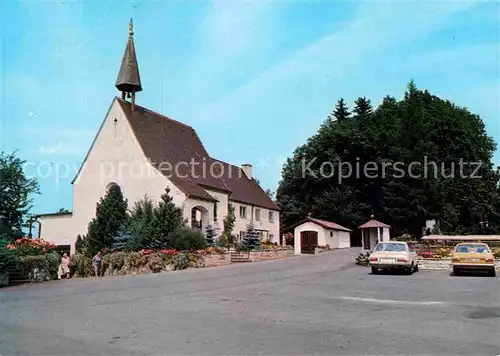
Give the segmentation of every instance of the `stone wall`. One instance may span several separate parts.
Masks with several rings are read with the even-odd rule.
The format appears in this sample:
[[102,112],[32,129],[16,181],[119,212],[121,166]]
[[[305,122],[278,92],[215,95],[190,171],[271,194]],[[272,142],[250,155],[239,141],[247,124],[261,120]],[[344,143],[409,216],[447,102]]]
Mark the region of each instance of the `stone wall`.
[[[419,259],[418,263],[419,265],[419,269],[426,270],[450,270],[450,272],[452,268],[451,263],[451,259],[447,258],[449,259]],[[500,260],[496,259],[496,270],[500,271]]]
[[289,256],[293,255],[293,250],[285,248],[281,248],[279,249],[275,249],[264,251],[254,251],[250,252],[250,262],[269,260],[289,257]]
[[213,267],[227,265],[231,263],[230,253],[224,253],[220,254],[215,254],[205,255],[203,256],[204,262],[204,267]]

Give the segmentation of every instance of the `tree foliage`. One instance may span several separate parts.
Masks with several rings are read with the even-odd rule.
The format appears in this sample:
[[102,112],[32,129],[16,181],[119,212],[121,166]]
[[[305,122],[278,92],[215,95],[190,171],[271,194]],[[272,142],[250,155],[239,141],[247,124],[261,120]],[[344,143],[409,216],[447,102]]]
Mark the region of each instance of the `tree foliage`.
[[150,248],[167,248],[169,245],[169,240],[184,226],[185,222],[183,218],[182,211],[179,207],[177,207],[173,201],[173,199],[170,195],[170,188],[167,187],[164,194],[162,194],[159,204],[153,211],[152,218],[153,239]]
[[26,162],[17,157],[15,153],[9,154],[0,151],[0,237],[4,238],[8,241],[12,241],[17,238],[22,236],[23,221],[28,214],[32,206],[32,201],[33,195],[39,193],[39,186],[36,179],[28,177],[24,171],[23,167]]
[[218,244],[221,247],[228,247],[232,245],[234,241],[233,232],[236,220],[234,204],[233,206],[230,202],[228,205],[228,214],[224,217],[223,222],[224,230],[219,239]]
[[260,233],[254,229],[253,225],[249,225],[243,239],[243,246],[248,250],[252,250],[258,248],[260,245]]
[[167,187],[158,204],[156,204],[146,195],[142,200],[135,202],[128,219],[124,221],[114,238],[112,245],[112,250],[124,250],[137,251],[143,249],[175,249],[180,250],[201,249],[205,247],[205,237],[199,232],[185,226],[186,221],[183,218],[181,209],[176,206],[170,194],[170,189]]
[[207,246],[214,246],[215,244],[216,236],[217,236],[216,232],[212,226],[213,225],[208,225],[206,229],[205,237],[205,241]]
[[377,108],[373,109],[369,100],[363,97],[356,99],[352,116],[347,120],[332,120],[330,116],[304,145],[297,148],[283,166],[282,178],[277,191],[277,200],[282,210],[281,225],[286,227],[311,213],[319,218],[331,220],[350,228],[355,228],[367,220],[373,212],[376,217],[392,226],[392,233],[398,235],[409,233],[414,236],[420,236],[427,220],[436,219],[443,233],[479,233],[482,221],[488,221],[491,230],[500,231],[500,219],[496,212],[500,207],[498,176],[492,164],[492,157],[496,146],[492,138],[487,136],[484,124],[478,116],[463,108],[419,88],[411,81],[402,100],[387,96]]
[[15,255],[13,251],[8,249],[7,247],[8,243],[5,239],[0,237],[0,272],[4,272],[14,261],[15,257]]
[[341,121],[345,121],[349,118],[351,114],[343,98],[341,98],[337,103],[334,110],[332,114],[328,116],[329,121],[334,121],[336,120]]
[[87,235],[81,238],[83,245],[86,249],[86,253],[91,256],[104,248],[110,249],[115,241],[116,237],[128,220],[127,209],[128,204],[122,193],[120,188],[116,185],[112,185],[104,197],[101,198],[96,207],[96,215],[88,225]]

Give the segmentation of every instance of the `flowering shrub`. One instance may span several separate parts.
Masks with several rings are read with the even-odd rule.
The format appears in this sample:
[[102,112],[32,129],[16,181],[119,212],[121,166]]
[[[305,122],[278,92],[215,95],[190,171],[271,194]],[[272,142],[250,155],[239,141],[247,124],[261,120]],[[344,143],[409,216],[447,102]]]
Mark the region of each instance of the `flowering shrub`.
[[178,254],[180,252],[174,249],[162,249],[164,250],[160,250],[159,252],[168,256],[174,256]]
[[147,263],[147,261],[145,257],[139,252],[129,252],[125,258],[125,267],[128,269],[134,269],[139,268],[145,264]]
[[151,270],[152,272],[157,273],[161,271],[164,267],[164,262],[162,256],[158,253],[153,253],[155,254],[150,254],[148,257],[148,266]]
[[435,250],[435,255],[439,258],[444,258],[449,257],[451,253],[451,249],[450,248],[442,247],[444,248],[439,248]]
[[419,251],[418,250],[417,255],[423,258],[436,258],[434,253],[430,251]]
[[7,249],[15,251],[16,255],[21,256],[33,256],[40,255],[56,251],[56,245],[39,238],[31,239],[27,237],[23,237],[14,241],[14,242],[7,245]]
[[174,257],[173,264],[173,269],[176,270],[180,270],[187,269],[189,266],[189,261],[186,254],[182,253],[180,253]]

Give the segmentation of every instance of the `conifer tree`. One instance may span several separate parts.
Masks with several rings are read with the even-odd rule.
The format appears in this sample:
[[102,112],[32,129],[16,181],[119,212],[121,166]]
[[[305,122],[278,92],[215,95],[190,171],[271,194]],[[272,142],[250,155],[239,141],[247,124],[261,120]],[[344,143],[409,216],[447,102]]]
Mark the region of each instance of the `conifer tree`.
[[8,249],[7,246],[7,242],[5,238],[0,236],[0,273],[2,272],[9,267],[9,266],[13,261],[15,256],[13,251]]
[[350,117],[351,113],[350,113],[346,104],[343,98],[341,98],[337,103],[333,112],[329,117],[329,119],[333,120],[335,119],[340,122],[347,120]]
[[224,233],[229,236],[232,235],[232,231],[233,231],[236,218],[235,215],[235,210],[234,205],[233,205],[229,203],[228,206],[228,213],[224,219],[223,221],[224,229]]
[[120,230],[126,222],[128,218],[127,213],[127,200],[124,198],[120,188],[116,185],[112,185],[104,197],[101,198],[96,207],[96,215],[88,225],[88,234],[83,238],[88,254],[92,255],[104,248],[111,248],[115,238]]
[[155,237],[154,230],[153,217],[155,208],[151,199],[146,194],[142,200],[135,202],[134,206],[131,212],[130,222],[127,227],[127,235],[130,237],[127,243],[129,248],[133,250],[139,250],[148,247]]
[[208,225],[206,231],[205,237],[205,241],[207,246],[213,246],[215,245],[216,233],[212,225]]
[[161,197],[158,207],[155,208],[153,212],[153,241],[151,247],[158,248],[166,248],[169,244],[169,239],[183,227],[185,222],[182,215],[182,210],[175,205],[172,198],[169,194],[170,192],[170,188],[166,186],[165,192]]
[[131,250],[132,244],[130,224],[124,224],[123,225],[118,232],[117,237],[116,235],[112,244],[111,249],[112,251],[116,251]]
[[260,233],[254,229],[255,228],[251,225],[247,226],[247,230],[243,239],[243,244],[248,250],[252,250],[258,248],[260,245]]
[[370,101],[370,100],[364,97],[358,97],[360,98],[356,99],[355,104],[354,113],[359,116],[372,114],[373,108]]

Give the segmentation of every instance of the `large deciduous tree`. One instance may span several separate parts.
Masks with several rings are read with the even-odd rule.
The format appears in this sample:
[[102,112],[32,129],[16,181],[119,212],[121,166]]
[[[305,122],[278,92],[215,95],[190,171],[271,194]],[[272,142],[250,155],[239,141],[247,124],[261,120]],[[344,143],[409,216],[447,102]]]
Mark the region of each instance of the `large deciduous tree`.
[[287,226],[311,213],[315,216],[334,221],[348,227],[355,228],[368,219],[373,212],[377,218],[391,225],[395,234],[409,233],[419,237],[427,219],[438,219],[442,233],[479,233],[487,220],[491,230],[500,232],[500,220],[497,211],[500,206],[498,186],[498,176],[492,164],[492,157],[496,146],[493,140],[486,134],[484,125],[480,118],[466,109],[417,88],[412,80],[401,101],[387,95],[376,109],[372,108],[369,99],[362,97],[356,100],[350,120],[334,120],[330,117],[322,124],[317,133],[295,151],[282,168],[282,178],[277,191],[277,200],[282,210],[281,219],[282,226]]
[[32,201],[33,195],[39,193],[39,187],[36,179],[28,177],[24,171],[23,167],[26,162],[17,157],[15,153],[9,154],[0,151],[0,236],[10,242],[14,239],[23,235],[22,230],[23,222],[32,207]]

